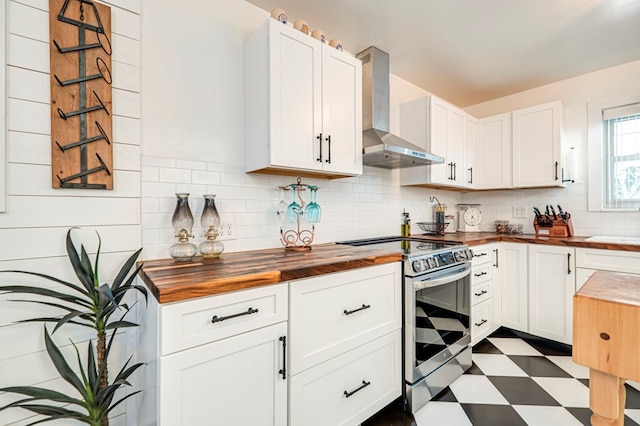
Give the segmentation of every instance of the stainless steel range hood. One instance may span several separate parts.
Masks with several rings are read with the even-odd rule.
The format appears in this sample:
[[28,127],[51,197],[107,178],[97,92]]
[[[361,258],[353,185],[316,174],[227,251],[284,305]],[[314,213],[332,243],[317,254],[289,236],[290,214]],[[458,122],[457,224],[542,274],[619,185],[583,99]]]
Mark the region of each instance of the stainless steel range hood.
[[363,85],[362,89],[363,95],[363,165],[392,169],[444,163],[444,158],[427,152],[413,144],[390,132],[389,55],[376,47],[372,46],[356,55],[362,62]]

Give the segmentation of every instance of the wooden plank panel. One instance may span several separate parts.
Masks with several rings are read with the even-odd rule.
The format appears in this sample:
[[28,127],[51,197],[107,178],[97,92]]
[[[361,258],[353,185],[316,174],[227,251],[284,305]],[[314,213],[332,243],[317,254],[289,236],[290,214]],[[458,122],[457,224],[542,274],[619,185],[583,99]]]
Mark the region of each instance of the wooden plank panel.
[[140,108],[140,94],[138,93],[114,88],[113,93],[113,105],[114,113],[119,116],[123,116],[140,119],[141,115]]
[[[0,229],[0,241],[10,241],[14,243],[0,245],[0,258],[7,260],[32,259],[36,261],[41,258],[66,255],[64,244],[65,238],[70,225],[65,225],[60,227],[38,228],[34,227],[24,228],[8,228]],[[103,249],[111,251],[122,251],[135,250],[141,246],[141,231],[139,225],[120,225],[118,226],[87,226],[82,229],[87,232],[98,231],[102,239]]]
[[[38,165],[19,163],[10,163],[8,168],[11,179],[9,180],[8,193],[12,196],[60,196],[60,192],[48,185],[49,178],[51,175],[51,167],[47,165]],[[100,197],[114,198],[121,197],[128,198],[140,196],[140,172],[132,170],[117,170],[114,174],[114,190],[100,193]],[[95,192],[78,189],[69,189],[64,192],[63,196],[86,197],[95,197]]]
[[[98,3],[86,4],[76,0],[67,3],[63,0],[50,0],[50,52],[52,183],[53,188],[71,188],[113,189],[113,156],[111,143],[112,135],[112,115],[113,111],[112,94],[113,70],[111,58],[111,12],[109,7]],[[58,51],[56,44],[63,48],[96,43],[101,43],[102,48],[93,48],[63,53]],[[87,143],[64,150],[60,148],[103,134],[105,139]],[[101,75],[101,78],[65,85],[61,83],[92,75]],[[82,110],[102,105],[104,109],[82,112]],[[99,28],[95,31],[80,26],[80,23]],[[62,21],[61,17],[73,22]]]
[[10,98],[8,101],[8,119],[7,130],[12,131],[17,131],[41,134],[50,134],[50,110],[49,105],[41,103],[19,100]]
[[115,142],[138,145],[141,143],[141,123],[139,119],[115,115],[113,118],[114,134],[113,138]]
[[119,8],[114,8],[112,11],[112,32],[136,40],[140,40],[140,16]]
[[[81,197],[26,197],[10,195],[8,201],[11,208],[3,218],[3,225],[11,227],[21,227],[25,228],[36,227],[67,226],[71,223],[75,226],[90,226],[95,224],[108,225],[136,224],[140,222],[140,200],[136,198]],[[51,212],[60,212],[52,215]]]
[[48,58],[49,44],[17,35],[8,34],[8,45],[7,54],[8,52],[7,64],[13,66],[30,69],[42,72],[49,73],[49,62]]
[[138,67],[113,60],[113,74],[114,76],[113,87],[124,90],[135,92],[140,92],[141,85],[140,84],[140,70]]
[[47,23],[48,21],[48,12],[10,0],[8,13],[10,18],[9,21],[9,32],[18,35],[46,43],[50,42]]
[[7,96],[11,98],[49,104],[50,102],[49,77],[47,74],[35,71],[14,67],[8,67],[7,73],[8,83],[8,91]]
[[113,59],[118,62],[136,67],[140,67],[140,49],[138,41],[122,35],[112,32],[113,53]]
[[[26,163],[46,165],[51,165],[50,146],[50,135],[20,132],[14,131],[9,131],[7,136],[8,148],[8,161],[15,163]],[[49,178],[47,176],[47,186]]]
[[[141,150],[139,145],[134,145],[118,143],[114,143],[114,169],[119,170],[141,171]],[[118,180],[117,174],[114,179]],[[135,183],[139,186],[139,181]]]

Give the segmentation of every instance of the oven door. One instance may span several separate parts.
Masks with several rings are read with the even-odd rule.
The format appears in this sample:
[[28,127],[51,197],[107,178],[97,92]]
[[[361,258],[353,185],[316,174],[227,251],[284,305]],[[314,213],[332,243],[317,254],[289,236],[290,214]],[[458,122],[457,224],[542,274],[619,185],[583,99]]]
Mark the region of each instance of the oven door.
[[470,282],[471,262],[466,262],[447,269],[411,278],[405,278],[405,378],[408,383],[416,383],[458,354],[470,345]]

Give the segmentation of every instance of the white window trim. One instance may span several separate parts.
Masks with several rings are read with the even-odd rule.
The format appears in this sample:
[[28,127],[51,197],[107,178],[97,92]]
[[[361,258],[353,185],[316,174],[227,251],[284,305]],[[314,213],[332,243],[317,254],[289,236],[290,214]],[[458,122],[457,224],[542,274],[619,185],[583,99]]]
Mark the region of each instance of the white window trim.
[[605,180],[603,164],[604,166],[602,115],[602,110],[628,104],[640,102],[640,93],[635,94],[619,96],[591,102],[587,104],[588,122],[588,131],[587,135],[588,149],[588,211],[613,211],[617,212],[638,211],[637,209],[616,209],[603,207],[603,200]]
[[6,191],[7,157],[6,153],[7,147],[6,141],[7,137],[6,124],[6,106],[7,102],[6,91],[6,77],[7,55],[8,50],[6,33],[7,29],[8,9],[8,2],[3,2],[4,10],[0,10],[0,213],[6,211]]

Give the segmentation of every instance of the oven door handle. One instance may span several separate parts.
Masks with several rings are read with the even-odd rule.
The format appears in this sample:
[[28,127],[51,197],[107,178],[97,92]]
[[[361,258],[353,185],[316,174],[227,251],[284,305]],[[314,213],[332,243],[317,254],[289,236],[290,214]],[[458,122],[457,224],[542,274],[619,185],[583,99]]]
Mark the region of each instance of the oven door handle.
[[420,290],[420,289],[436,287],[441,285],[448,284],[457,280],[465,277],[471,274],[471,267],[467,267],[460,272],[451,275],[447,275],[439,278],[433,279],[429,279],[422,281],[414,281],[413,286],[415,290]]

